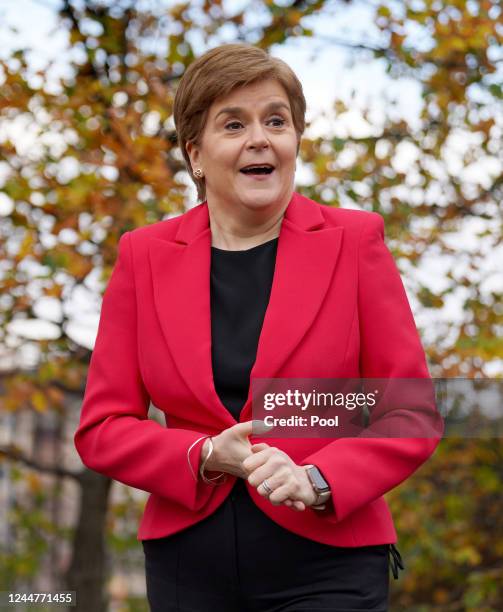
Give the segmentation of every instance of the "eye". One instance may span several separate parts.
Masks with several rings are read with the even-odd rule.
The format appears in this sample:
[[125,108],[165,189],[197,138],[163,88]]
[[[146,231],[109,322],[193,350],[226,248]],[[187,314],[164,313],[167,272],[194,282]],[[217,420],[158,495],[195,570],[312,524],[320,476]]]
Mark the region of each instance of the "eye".
[[[278,122],[280,123],[274,126],[275,127],[281,127],[286,123],[284,119],[280,117],[274,117],[269,120],[269,124],[271,122]],[[230,128],[231,131],[237,131],[231,126],[242,126],[241,122],[237,121],[233,121],[225,125],[225,129]]]

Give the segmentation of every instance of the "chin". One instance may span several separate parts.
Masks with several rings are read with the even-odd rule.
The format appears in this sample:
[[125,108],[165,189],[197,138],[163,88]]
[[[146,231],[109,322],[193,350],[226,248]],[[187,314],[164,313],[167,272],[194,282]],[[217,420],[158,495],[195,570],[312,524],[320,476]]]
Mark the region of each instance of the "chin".
[[241,198],[242,204],[247,208],[253,210],[258,210],[270,207],[277,203],[277,198],[271,197],[263,197],[257,196],[259,197]]
[[252,207],[262,207],[274,204],[284,196],[284,192],[276,189],[252,189],[241,191],[240,198],[243,204]]

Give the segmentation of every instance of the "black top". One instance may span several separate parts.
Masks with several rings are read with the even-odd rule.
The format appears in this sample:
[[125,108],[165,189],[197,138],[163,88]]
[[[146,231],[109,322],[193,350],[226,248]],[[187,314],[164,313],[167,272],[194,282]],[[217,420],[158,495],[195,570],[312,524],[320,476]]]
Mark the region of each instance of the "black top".
[[274,271],[278,239],[278,237],[247,250],[232,251],[211,247],[211,321],[213,374],[215,389],[223,404],[237,420],[248,395],[250,380],[250,372],[255,361],[259,337],[270,294]]

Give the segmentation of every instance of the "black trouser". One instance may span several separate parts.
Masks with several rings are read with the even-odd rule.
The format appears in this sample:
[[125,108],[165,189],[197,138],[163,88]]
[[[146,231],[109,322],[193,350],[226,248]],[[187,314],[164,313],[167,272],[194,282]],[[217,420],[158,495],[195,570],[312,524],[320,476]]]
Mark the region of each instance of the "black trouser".
[[238,479],[235,487],[223,504],[210,516],[189,528],[168,537],[142,541],[145,554],[147,594],[151,612],[295,612],[303,610],[313,612],[324,610],[351,612],[362,611],[384,612],[388,610],[389,572],[389,556],[392,552],[395,563],[397,551],[387,544],[361,547],[336,547],[320,543],[290,532],[274,522],[255,506],[245,488],[244,481]]

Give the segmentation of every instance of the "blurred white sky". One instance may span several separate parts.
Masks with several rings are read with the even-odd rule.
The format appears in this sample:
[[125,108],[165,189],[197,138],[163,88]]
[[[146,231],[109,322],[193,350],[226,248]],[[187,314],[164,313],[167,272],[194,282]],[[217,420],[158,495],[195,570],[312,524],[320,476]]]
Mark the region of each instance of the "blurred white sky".
[[[322,110],[330,114],[335,97],[343,98],[349,103],[352,90],[357,91],[357,99],[352,103],[373,108],[376,115],[386,107],[389,112],[389,100],[397,100],[397,112],[411,123],[416,121],[421,102],[419,88],[413,80],[394,81],[385,73],[384,64],[374,60],[348,69],[345,65],[351,54],[343,47],[322,42],[320,38],[306,39],[289,39],[287,45],[275,45],[272,50],[273,55],[284,59],[294,70],[302,82],[308,105],[308,121]],[[0,4],[0,20],[20,30],[17,35],[4,36],[3,27],[0,56],[5,58],[13,48],[24,46],[34,50],[29,57],[34,69],[45,65],[50,60],[56,60],[58,68],[54,75],[65,73],[69,55],[65,50],[67,42],[66,32],[57,26],[56,8],[61,4],[56,0],[3,0]],[[357,1],[349,7],[338,1],[326,3],[328,8],[323,18],[314,16],[305,20],[305,25],[313,28],[318,37],[331,37],[335,35],[340,39],[357,42],[378,42],[379,32],[371,20],[368,4]],[[345,119],[338,128],[342,135],[343,123],[354,135],[368,133],[368,124],[359,121],[357,113]],[[223,2],[235,12],[248,2],[234,0]],[[171,5],[175,2],[138,2],[138,6]],[[232,42],[233,29],[223,30],[223,42]],[[205,50],[193,35],[190,39],[199,54]],[[253,19],[253,13],[248,20],[251,27],[262,20],[259,13]],[[333,122],[326,121],[318,129],[334,129]]]
[[[416,125],[422,102],[418,85],[410,79],[393,80],[386,74],[383,62],[375,60],[358,62],[353,66],[348,63],[352,53],[343,47],[327,43],[323,37],[335,37],[348,41],[379,45],[379,33],[371,18],[368,2],[356,0],[349,7],[338,0],[327,3],[328,11],[323,18],[313,17],[306,20],[305,25],[314,29],[318,39],[290,39],[286,45],[273,46],[272,54],[286,61],[297,74],[303,85],[308,105],[307,120],[317,117],[307,135],[326,134],[364,136],[372,129],[360,116],[359,108],[372,108],[371,123],[379,125],[385,111],[404,118],[412,125]],[[30,62],[34,70],[55,59],[54,79],[67,72],[69,58],[66,31],[59,27],[56,9],[61,3],[56,0],[0,0],[0,20],[18,29],[18,35],[5,36],[5,26],[1,27],[0,57],[6,57],[13,48],[26,47],[31,48]],[[429,281],[432,290],[442,285],[443,272],[437,257],[426,258],[421,273],[412,272],[417,278],[404,278],[417,323],[432,339],[445,322],[463,320],[462,291],[454,293],[443,310],[435,312],[435,322],[431,318],[431,313],[420,313],[413,292],[416,280]],[[76,298],[71,309],[73,321],[67,330],[77,342],[90,347],[94,345],[98,319],[97,304],[91,295],[83,296],[80,301]],[[56,333],[58,328],[49,321],[59,321],[57,306],[46,301],[39,308],[39,316],[47,321],[19,322],[17,331],[34,339]],[[485,268],[490,288],[503,290],[503,279],[498,267],[503,259],[503,250],[488,254]],[[467,223],[461,236],[454,237],[460,246],[474,240],[475,232],[480,231],[479,223]],[[499,169],[481,165],[471,169],[474,182],[488,181],[488,171],[492,174]],[[336,97],[351,105],[351,111],[334,121],[333,104]],[[28,131],[18,128],[15,139],[29,147],[31,143]],[[223,3],[235,12],[248,0],[228,2]],[[488,376],[503,368],[503,360],[499,360],[488,371]],[[259,12],[250,17],[249,25],[259,24],[262,18]],[[409,155],[413,161],[414,155],[404,149],[401,163],[406,166]],[[296,179],[301,183],[307,179],[300,164]],[[139,2],[138,6],[152,7],[161,5],[158,1]],[[200,54],[205,50],[195,38],[190,39]],[[233,32],[230,27],[223,42],[232,42]],[[0,214],[7,214],[3,211],[0,200]],[[350,97],[354,89],[356,97]],[[164,5],[174,3],[165,1]]]

